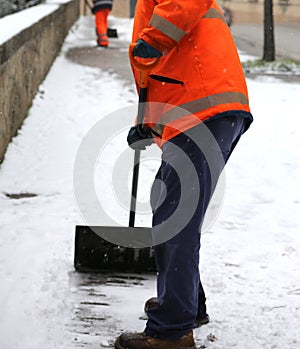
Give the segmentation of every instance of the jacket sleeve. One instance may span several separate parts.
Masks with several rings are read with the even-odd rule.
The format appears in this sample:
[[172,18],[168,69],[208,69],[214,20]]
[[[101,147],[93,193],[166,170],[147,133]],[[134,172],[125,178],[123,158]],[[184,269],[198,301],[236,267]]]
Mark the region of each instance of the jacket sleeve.
[[169,51],[173,49],[186,34],[190,33],[207,11],[214,0],[158,0],[154,8],[153,14],[147,27],[143,29],[140,38],[166,55]]

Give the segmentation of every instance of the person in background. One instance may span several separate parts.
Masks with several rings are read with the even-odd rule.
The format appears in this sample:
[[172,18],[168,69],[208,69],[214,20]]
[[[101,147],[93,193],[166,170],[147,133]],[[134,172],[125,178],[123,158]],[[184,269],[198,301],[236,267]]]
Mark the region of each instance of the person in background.
[[103,47],[108,47],[109,45],[109,41],[107,33],[108,27],[108,16],[112,9],[113,1],[114,0],[94,0],[94,5],[92,9],[92,12],[95,16],[95,24],[96,28],[97,42],[98,46]]
[[[131,56],[145,59],[159,58],[159,63],[150,71],[144,125],[133,126],[128,133],[127,141],[131,148],[141,150],[155,142],[162,148],[162,161],[153,184],[150,197],[153,212],[152,227],[152,235],[159,243],[155,244],[154,249],[157,272],[157,297],[146,302],[147,322],[143,332],[132,333],[124,332],[116,340],[115,345],[116,349],[196,349],[193,333],[193,329],[209,320],[206,313],[205,296],[200,280],[199,257],[201,229],[206,211],[221,173],[242,135],[249,127],[253,119],[250,110],[246,81],[235,44],[221,9],[215,0],[138,0],[135,12],[132,42],[136,43]],[[140,71],[132,64],[133,74],[138,85]],[[169,239],[162,238],[170,235]]]

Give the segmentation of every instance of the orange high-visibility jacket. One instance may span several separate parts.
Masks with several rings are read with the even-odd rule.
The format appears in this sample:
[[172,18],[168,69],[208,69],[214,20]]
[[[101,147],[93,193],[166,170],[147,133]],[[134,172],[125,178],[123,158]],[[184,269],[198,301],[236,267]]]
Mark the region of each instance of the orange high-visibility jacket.
[[[214,0],[138,0],[136,5],[132,42],[142,39],[163,53],[159,63],[150,73],[147,102],[157,102],[146,107],[145,123],[149,124],[162,138],[161,144],[165,141],[209,118],[223,112],[235,110],[250,112],[247,89],[244,74],[233,38],[224,18],[222,11]],[[138,83],[139,71],[132,67],[135,78]]]

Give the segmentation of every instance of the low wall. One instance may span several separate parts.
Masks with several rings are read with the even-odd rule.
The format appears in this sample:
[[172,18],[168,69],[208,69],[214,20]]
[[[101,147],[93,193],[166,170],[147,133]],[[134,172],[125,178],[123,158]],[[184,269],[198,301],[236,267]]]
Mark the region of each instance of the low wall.
[[0,162],[2,161],[7,147],[12,138],[16,133],[27,115],[33,99],[41,83],[47,74],[52,64],[60,50],[66,36],[70,28],[79,17],[79,0],[71,0],[68,2],[57,2],[59,5],[55,10],[31,26],[23,30],[5,42],[1,44],[0,49],[0,158]]

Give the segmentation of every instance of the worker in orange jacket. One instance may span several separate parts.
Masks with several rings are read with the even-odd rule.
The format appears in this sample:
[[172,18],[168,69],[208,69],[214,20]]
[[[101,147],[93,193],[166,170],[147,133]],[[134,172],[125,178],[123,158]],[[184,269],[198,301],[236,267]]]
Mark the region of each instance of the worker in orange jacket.
[[[145,304],[148,318],[145,330],[141,333],[123,333],[116,340],[115,345],[117,349],[155,349],[195,348],[193,329],[209,321],[206,311],[205,294],[200,280],[199,265],[200,234],[204,216],[220,175],[225,165],[242,135],[249,127],[253,119],[250,110],[246,82],[235,44],[222,12],[215,0],[139,0],[136,7],[132,41],[137,43],[133,51],[133,56],[140,58],[160,58],[159,64],[150,72],[144,126],[136,125],[130,129],[127,140],[131,148],[141,150],[155,142],[162,148],[162,162],[155,179],[151,192],[151,202],[153,213],[153,234],[154,248],[157,270],[157,296]],[[132,65],[134,77],[138,83],[139,71]]]
[[95,22],[97,38],[97,42],[98,46],[103,47],[108,47],[109,45],[109,41],[107,33],[108,25],[108,16],[112,9],[112,0],[94,0],[94,5],[92,9],[92,12],[95,16]]

